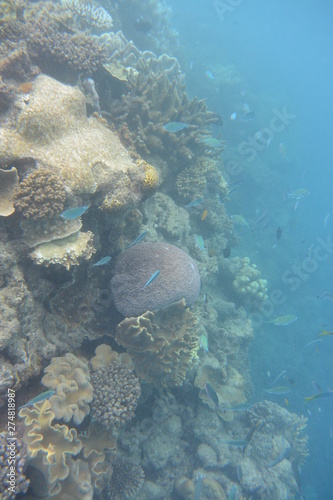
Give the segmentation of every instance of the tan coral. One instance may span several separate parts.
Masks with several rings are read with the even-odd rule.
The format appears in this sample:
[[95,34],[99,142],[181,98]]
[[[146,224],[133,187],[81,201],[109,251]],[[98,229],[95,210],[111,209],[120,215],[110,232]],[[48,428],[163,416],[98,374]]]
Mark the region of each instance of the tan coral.
[[91,367],[92,365],[93,370],[97,370],[101,368],[106,367],[111,363],[115,361],[121,362],[123,364],[129,367],[133,366],[130,356],[126,353],[122,353],[120,354],[115,351],[114,352],[109,345],[103,344],[98,345],[95,350],[95,355],[90,361]]
[[261,273],[255,264],[251,264],[248,257],[242,258],[238,257],[233,259],[238,268],[232,286],[238,297],[242,299],[246,304],[251,303],[261,304],[267,299],[267,281],[261,278]]
[[18,176],[16,168],[12,167],[10,170],[6,170],[0,169],[0,216],[4,216],[6,217],[10,215],[15,211],[14,204],[14,199],[15,191],[17,187],[18,183]]
[[80,451],[82,447],[81,441],[77,437],[77,433],[75,429],[69,429],[66,425],[52,424],[55,415],[51,409],[51,403],[47,400],[29,407],[23,407],[19,413],[19,417],[24,419],[24,434],[23,439],[26,444],[29,458],[29,464],[37,469],[42,473],[47,485],[48,494],[52,496],[58,494],[61,490],[61,482],[68,477],[70,470],[67,463],[67,457],[76,456]]
[[103,207],[107,209],[112,200],[116,200],[123,206],[137,202],[141,198],[145,173],[142,169],[138,169],[116,134],[93,117],[86,118],[85,98],[78,88],[67,86],[43,74],[35,79],[29,102],[19,113],[12,123],[5,127],[0,128],[0,138],[1,144],[0,161],[9,162],[14,158],[24,158],[29,157],[46,164],[51,171],[68,187],[77,194],[96,193],[96,201],[101,206],[106,198],[110,201]]
[[126,348],[132,359],[139,377],[158,386],[166,387],[180,384],[184,381],[187,372],[197,358],[197,351],[199,347],[197,316],[186,307],[184,299],[183,299],[166,308],[154,313],[149,311],[138,317],[126,318],[118,325],[116,332],[116,339],[119,344]]
[[156,189],[159,185],[159,176],[158,172],[155,167],[154,167],[145,161],[141,159],[140,159],[136,161],[138,167],[143,168],[145,175],[143,186],[145,190],[149,190]]
[[59,217],[45,220],[42,219],[38,220],[26,220],[22,221],[21,226],[23,233],[23,240],[28,246],[32,248],[42,244],[51,242],[55,240],[60,240],[76,233],[81,229],[82,225],[81,219],[79,218],[72,220],[66,220]]
[[61,491],[58,495],[51,497],[55,500],[72,500],[75,498],[82,500],[93,500],[93,487],[91,481],[91,476],[88,463],[80,459],[74,460],[70,458],[67,462],[69,469],[69,473],[66,479],[61,484]]
[[40,167],[31,173],[21,182],[16,190],[15,197],[15,208],[22,213],[23,217],[28,218],[32,218],[35,220],[43,218],[51,218],[59,214],[63,211],[66,195],[65,188],[60,179],[46,168]]
[[183,199],[191,201],[191,200],[204,195],[207,189],[207,183],[214,183],[214,188],[217,194],[223,199],[228,193],[228,185],[217,166],[216,160],[202,156],[198,159],[195,164],[184,169],[177,177],[176,186],[178,193]]
[[89,260],[95,251],[96,251],[93,245],[93,234],[89,231],[85,233],[79,231],[74,234],[62,239],[55,240],[51,242],[37,245],[34,250],[30,255],[36,264],[42,264],[47,267],[51,264],[56,264],[63,265],[68,271],[72,265],[78,265],[80,259]]
[[93,398],[93,389],[90,383],[90,377],[88,365],[71,353],[66,353],[65,357],[57,357],[52,359],[51,364],[43,370],[45,374],[42,379],[42,383],[49,389],[54,389],[57,393],[51,397],[51,407],[57,419],[62,419],[66,422],[70,422],[73,419],[74,424],[79,425],[90,412],[90,408],[89,404]]

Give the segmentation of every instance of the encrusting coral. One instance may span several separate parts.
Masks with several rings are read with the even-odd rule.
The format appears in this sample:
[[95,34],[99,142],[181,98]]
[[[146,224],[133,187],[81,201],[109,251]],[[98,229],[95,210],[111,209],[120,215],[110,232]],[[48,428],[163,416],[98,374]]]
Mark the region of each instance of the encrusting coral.
[[90,375],[88,365],[71,353],[66,353],[65,357],[58,357],[52,358],[51,364],[45,368],[42,380],[43,385],[50,389],[55,390],[56,394],[51,397],[50,406],[56,418],[68,422],[72,420],[77,425],[81,424],[83,420],[90,412],[90,404],[93,398],[93,388],[90,382]]
[[8,216],[12,214],[15,210],[14,203],[14,198],[18,183],[18,177],[17,170],[14,166],[10,170],[6,170],[0,169],[0,216]]
[[66,195],[65,187],[59,178],[52,172],[40,166],[38,169],[28,175],[18,186],[15,193],[15,208],[22,213],[23,217],[28,218],[32,218],[35,220],[42,218],[51,218],[59,214],[63,211]]
[[[187,254],[176,246],[165,243],[156,242],[154,243],[141,243],[128,248],[119,258],[116,265],[115,274],[111,281],[113,299],[117,310],[125,316],[136,316],[148,310],[153,311],[184,298],[187,305],[192,305],[196,300],[200,291],[200,276],[195,261]],[[159,270],[155,280],[145,286],[148,281]]]
[[162,310],[155,312],[148,311],[138,317],[125,318],[116,328],[116,342],[126,348],[132,359],[136,371],[140,378],[157,386],[168,387],[182,384],[188,371],[197,359],[197,351],[199,347],[197,316],[187,308],[183,299]]

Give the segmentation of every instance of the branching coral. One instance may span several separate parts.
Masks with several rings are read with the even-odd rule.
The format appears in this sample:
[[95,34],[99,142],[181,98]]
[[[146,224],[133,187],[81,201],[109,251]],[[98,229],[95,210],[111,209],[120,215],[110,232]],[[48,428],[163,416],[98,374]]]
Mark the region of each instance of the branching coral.
[[57,418],[69,423],[73,418],[73,422],[78,425],[82,422],[86,415],[90,414],[90,409],[89,405],[93,398],[93,389],[90,383],[90,376],[87,364],[79,359],[71,353],[67,353],[64,357],[57,357],[52,359],[51,364],[43,370],[45,374],[42,379],[42,383],[49,389],[56,390],[56,394],[51,398],[51,408]]
[[66,198],[66,193],[64,185],[58,177],[49,170],[40,166],[37,170],[31,173],[21,182],[16,190],[15,197],[15,208],[22,213],[25,218],[32,218],[35,220],[43,218],[51,218],[61,213],[63,209]]
[[92,418],[105,427],[109,429],[116,429],[134,417],[134,413],[141,390],[139,381],[130,369],[122,364],[118,361],[113,361],[105,367],[100,368],[92,374],[91,379],[94,391],[91,408]]
[[127,318],[118,325],[116,332],[116,339],[119,344],[126,348],[132,359],[139,377],[157,386],[167,387],[180,384],[184,381],[187,372],[193,365],[197,358],[197,351],[199,347],[197,328],[197,317],[185,305],[185,301],[181,300],[165,309],[154,313],[149,311],[138,317]]

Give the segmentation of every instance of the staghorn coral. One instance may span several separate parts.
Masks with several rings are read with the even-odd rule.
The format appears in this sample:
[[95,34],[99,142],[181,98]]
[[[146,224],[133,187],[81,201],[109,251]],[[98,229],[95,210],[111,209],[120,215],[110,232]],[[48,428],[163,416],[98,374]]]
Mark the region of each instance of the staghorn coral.
[[21,494],[26,493],[29,485],[29,481],[26,477],[24,473],[27,461],[27,453],[24,445],[20,438],[15,437],[13,438],[9,436],[8,432],[0,432],[0,498],[3,500],[14,500],[17,494]]
[[130,459],[121,457],[120,455],[115,455],[112,459],[110,469],[110,476],[107,485],[103,492],[105,496],[102,498],[107,498],[110,500],[118,500],[134,498],[143,486],[144,478],[144,473],[141,467],[132,462]]
[[16,209],[22,213],[23,217],[28,218],[34,218],[34,220],[46,218],[51,218],[61,213],[63,209],[66,198],[66,193],[65,188],[61,180],[54,174],[46,168],[40,167],[37,170],[29,174],[18,186],[16,190],[14,204]]
[[82,447],[82,443],[77,437],[77,433],[75,429],[69,429],[66,425],[52,424],[55,415],[51,409],[51,403],[47,400],[29,407],[23,407],[19,412],[19,417],[24,420],[24,431],[23,440],[26,444],[29,461],[29,465],[35,468],[42,473],[45,482],[45,486],[49,495],[53,496],[57,494],[61,491],[61,482],[67,478],[70,471],[67,461],[67,457],[76,456],[80,451]]
[[[156,310],[178,300],[185,298],[187,305],[193,304],[199,295],[200,287],[200,276],[196,265],[192,258],[183,251],[176,247],[165,243],[141,243],[128,248],[118,259],[114,276],[111,282],[113,298],[117,310],[125,316],[132,316],[140,314],[148,310]],[[145,287],[146,283],[156,270],[160,271],[156,279]]]
[[93,400],[91,406],[91,413],[93,419],[107,429],[116,429],[123,425],[134,417],[134,413],[137,405],[137,401],[141,393],[140,382],[130,369],[116,360],[109,363],[106,367],[102,367],[92,373],[91,380],[93,388]]
[[184,299],[171,305],[165,309],[154,313],[149,311],[138,317],[126,318],[116,327],[116,342],[126,348],[132,359],[136,371],[140,378],[157,386],[168,387],[181,384],[184,380],[187,372],[193,365],[196,359],[199,346],[197,330],[198,328],[196,315],[186,308]]
[[42,383],[49,389],[55,390],[56,394],[50,399],[51,409],[57,419],[61,419],[66,422],[73,421],[76,425],[81,424],[83,420],[90,412],[89,404],[93,398],[93,388],[90,382],[90,376],[87,364],[71,353],[66,353],[65,357],[58,357],[52,358],[51,364],[45,368]]
[[15,190],[17,189],[18,181],[18,176],[16,168],[12,167],[10,170],[6,170],[0,169],[0,216],[4,216],[6,217],[12,214],[15,210],[14,204],[14,200]]
[[[0,160],[9,163],[14,158],[24,158],[33,156],[35,160],[47,164],[49,170],[55,174],[76,195],[95,194],[96,203],[101,206],[105,198],[116,200],[124,206],[137,202],[141,199],[145,174],[144,170],[137,167],[116,135],[92,116],[87,120],[84,95],[76,88],[64,85],[44,75],[40,75],[35,80],[28,105],[13,119],[13,123],[0,129],[1,148]],[[53,95],[50,103],[49,95]]]

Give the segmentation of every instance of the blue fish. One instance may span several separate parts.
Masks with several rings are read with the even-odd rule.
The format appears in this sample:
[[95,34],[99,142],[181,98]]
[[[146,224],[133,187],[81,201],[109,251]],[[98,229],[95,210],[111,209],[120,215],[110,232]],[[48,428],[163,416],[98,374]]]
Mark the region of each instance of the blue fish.
[[66,210],[60,214],[61,217],[67,220],[73,220],[79,217],[85,213],[90,207],[91,206],[90,204],[85,206],[73,208]]
[[235,497],[236,491],[237,493],[237,488],[235,484],[232,489],[231,489],[229,493],[228,500],[233,500]]
[[203,480],[206,476],[202,474],[199,474],[197,480],[196,484],[194,500],[199,500],[201,495],[202,488],[202,484]]
[[222,146],[222,142],[216,138],[212,137],[208,137],[201,139],[200,142],[208,146],[208,147],[217,148]]
[[188,124],[183,122],[169,122],[163,126],[163,129],[171,133],[175,133],[184,129],[188,127]]
[[205,251],[206,249],[204,245],[204,241],[202,236],[200,235],[195,234],[194,236],[195,238],[195,246],[201,250],[201,251]]
[[202,202],[203,204],[204,198],[199,198],[194,200],[193,201],[186,205],[185,206],[186,208],[190,208],[195,207],[201,204]]
[[147,286],[154,280],[155,280],[160,273],[160,271],[158,270],[154,272],[146,283],[143,287],[143,289]]
[[148,230],[143,231],[133,242],[132,242],[126,246],[126,249],[131,248],[129,247],[133,246],[143,240],[146,235],[148,232]]
[[215,390],[209,382],[206,382],[204,389],[207,396],[213,403],[216,406],[214,407],[218,407],[219,403],[219,401],[218,396]]
[[214,76],[210,70],[206,70],[205,73],[205,74],[207,77],[208,78],[211,80],[214,80]]
[[26,407],[31,406],[36,403],[42,402],[48,399],[55,394],[55,391],[53,390],[48,390],[50,391],[46,391],[37,396],[25,404],[19,407],[19,409]]
[[110,263],[111,257],[109,256],[105,256],[107,257],[104,257],[94,264],[93,265],[92,267],[102,266],[108,263],[109,261]]

